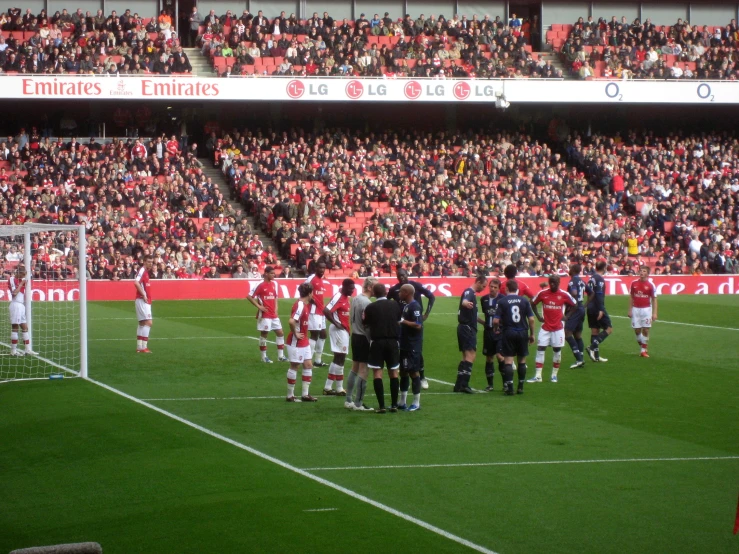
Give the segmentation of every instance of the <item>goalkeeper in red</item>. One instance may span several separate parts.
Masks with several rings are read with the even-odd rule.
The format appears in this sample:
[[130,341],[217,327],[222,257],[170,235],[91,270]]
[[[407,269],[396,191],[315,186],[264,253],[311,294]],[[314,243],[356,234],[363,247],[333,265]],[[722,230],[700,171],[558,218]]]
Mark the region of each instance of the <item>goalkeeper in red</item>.
[[550,382],[557,383],[562,354],[562,349],[565,343],[565,333],[563,321],[566,309],[572,312],[577,305],[575,299],[567,292],[559,288],[560,282],[560,277],[552,274],[548,279],[549,287],[540,291],[536,295],[532,301],[532,306],[537,306],[540,302],[543,306],[543,318],[537,316],[543,323],[539,333],[536,360],[536,376],[528,380],[529,383],[542,382],[542,373],[547,347],[551,346],[553,350],[553,367]]
[[[31,350],[26,315],[25,297],[28,280],[25,267],[20,265],[14,274],[8,280],[8,287],[11,298],[9,309],[10,322],[11,326],[11,356],[37,355],[37,353]],[[25,346],[24,351],[17,351],[19,328],[22,332],[22,336]]]
[[144,257],[143,265],[138,271],[134,283],[136,291],[136,297],[135,304],[138,322],[137,337],[137,353],[150,353],[148,346],[148,342],[150,331],[152,325],[151,290],[150,273],[153,263],[153,258],[150,254]]

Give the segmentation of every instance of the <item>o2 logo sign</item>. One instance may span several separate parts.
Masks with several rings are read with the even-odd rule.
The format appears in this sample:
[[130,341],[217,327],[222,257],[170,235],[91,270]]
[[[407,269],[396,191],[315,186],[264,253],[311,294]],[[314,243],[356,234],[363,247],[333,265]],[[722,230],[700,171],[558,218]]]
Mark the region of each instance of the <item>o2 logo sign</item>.
[[605,93],[608,98],[619,101],[623,101],[623,95],[620,91],[620,88],[618,84],[613,82],[609,82],[605,88]]
[[696,92],[698,97],[702,100],[706,100],[710,102],[714,102],[715,97],[709,84],[705,83],[702,83],[698,85]]

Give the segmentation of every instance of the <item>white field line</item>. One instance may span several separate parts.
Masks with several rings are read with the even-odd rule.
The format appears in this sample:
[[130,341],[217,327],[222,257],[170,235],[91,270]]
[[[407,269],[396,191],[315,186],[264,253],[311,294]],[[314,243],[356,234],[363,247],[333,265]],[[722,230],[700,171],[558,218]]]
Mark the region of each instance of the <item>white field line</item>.
[[[211,316],[181,316],[159,317],[156,319],[167,320],[197,320],[220,319],[254,319],[254,315]],[[692,327],[733,331],[739,331],[739,328],[706,325],[672,321],[658,319],[656,322],[658,324],[662,323],[666,324]],[[135,321],[135,315],[128,317],[90,318],[87,321],[111,321],[118,320]],[[449,316],[458,314],[456,312],[450,313],[440,313],[432,312],[432,315]],[[610,315],[611,318],[626,319],[630,319],[626,316]],[[90,339],[93,340],[107,340],[105,339]],[[209,337],[212,338],[223,338],[221,337]],[[106,339],[110,341],[115,339]]]
[[739,460],[739,456],[724,456],[722,457],[679,457],[615,459],[568,460],[523,461],[515,462],[493,462],[471,463],[441,464],[382,465],[370,466],[324,467],[303,468],[306,471],[346,471],[392,469],[415,469],[448,468],[486,467],[505,466],[555,465],[578,464],[604,464],[627,463],[668,462],[693,461],[710,461]]
[[305,512],[323,512],[338,511],[338,508],[322,508],[320,509],[310,509],[302,510]]
[[301,476],[342,493],[354,499],[358,500],[452,541],[484,554],[497,554],[493,551],[412,516],[360,494],[347,488],[312,474],[305,470],[297,467],[237,441],[215,432],[209,429],[126,393],[99,381],[87,379],[92,383],[120,396],[203,433]]
[[[192,401],[237,401],[260,400],[272,400],[277,399],[284,400],[285,396],[278,396],[246,396],[224,397],[192,397],[170,398],[146,398],[140,399],[149,402],[183,401],[187,402]],[[422,396],[435,395],[454,395],[459,393],[449,392],[424,392]],[[344,397],[332,396],[327,396],[326,399],[337,398],[342,398]]]

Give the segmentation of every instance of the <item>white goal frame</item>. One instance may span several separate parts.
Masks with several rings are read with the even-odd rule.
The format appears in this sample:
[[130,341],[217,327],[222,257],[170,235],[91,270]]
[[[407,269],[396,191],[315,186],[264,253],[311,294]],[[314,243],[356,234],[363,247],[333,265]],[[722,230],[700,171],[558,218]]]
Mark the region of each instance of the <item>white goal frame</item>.
[[[28,276],[32,276],[31,265],[32,256],[31,247],[31,234],[41,232],[64,232],[71,231],[77,234],[79,299],[80,364],[79,368],[68,368],[50,359],[39,356],[41,360],[68,373],[87,379],[88,377],[87,304],[86,277],[87,251],[86,228],[84,224],[76,225],[28,223],[22,225],[0,225],[0,238],[24,236],[23,263]],[[29,279],[25,295],[26,319],[29,331],[30,347],[33,343],[33,316],[32,301],[33,279]]]

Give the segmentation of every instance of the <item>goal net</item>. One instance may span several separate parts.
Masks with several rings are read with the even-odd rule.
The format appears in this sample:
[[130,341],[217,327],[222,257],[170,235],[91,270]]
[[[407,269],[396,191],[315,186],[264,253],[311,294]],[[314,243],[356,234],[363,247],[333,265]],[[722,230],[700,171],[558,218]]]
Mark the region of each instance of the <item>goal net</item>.
[[[3,311],[0,315],[0,382],[24,379],[40,379],[87,376],[86,295],[86,243],[83,225],[59,225],[27,224],[0,227],[0,265],[4,282],[0,294],[3,301]],[[27,331],[23,329],[24,318]]]

